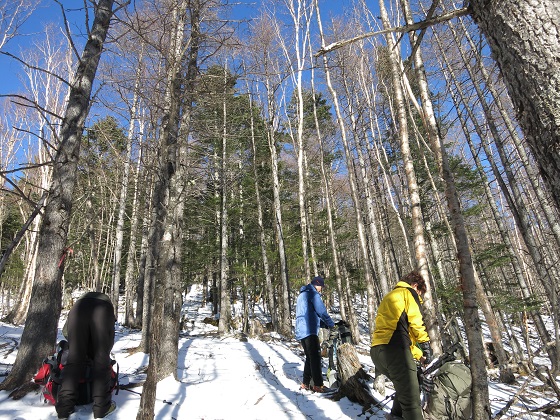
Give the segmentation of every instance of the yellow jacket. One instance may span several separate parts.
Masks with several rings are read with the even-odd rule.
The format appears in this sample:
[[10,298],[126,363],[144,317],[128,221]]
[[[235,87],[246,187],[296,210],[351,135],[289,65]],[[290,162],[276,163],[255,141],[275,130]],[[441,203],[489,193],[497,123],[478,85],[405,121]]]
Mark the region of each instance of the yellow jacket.
[[400,281],[391,292],[386,295],[379,306],[375,322],[375,330],[372,337],[371,347],[384,344],[401,347],[410,347],[414,358],[419,360],[422,356],[422,352],[415,344],[429,341],[429,337],[426,331],[419,305],[421,301],[415,290],[411,288],[408,283]]

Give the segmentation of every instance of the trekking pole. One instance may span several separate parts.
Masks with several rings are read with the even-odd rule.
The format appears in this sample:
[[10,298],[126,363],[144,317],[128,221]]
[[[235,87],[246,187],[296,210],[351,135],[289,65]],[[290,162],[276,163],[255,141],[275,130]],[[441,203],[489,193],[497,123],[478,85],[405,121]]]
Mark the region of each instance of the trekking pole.
[[458,342],[450,346],[450,348],[444,352],[441,356],[424,369],[423,373],[424,377],[425,377],[432,373],[438,369],[444,364],[455,359],[454,353],[461,348],[461,344]]
[[[119,389],[135,394],[139,396],[142,396],[142,393],[128,388],[119,388]],[[159,401],[165,403],[163,404],[172,405],[174,404],[170,401],[164,400],[157,398],[154,399],[157,401]]]

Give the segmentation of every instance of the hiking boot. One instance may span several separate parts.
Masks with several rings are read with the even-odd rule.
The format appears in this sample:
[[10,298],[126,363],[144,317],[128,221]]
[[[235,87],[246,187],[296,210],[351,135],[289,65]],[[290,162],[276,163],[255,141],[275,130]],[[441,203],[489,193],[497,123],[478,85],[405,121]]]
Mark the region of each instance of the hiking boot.
[[332,391],[331,390],[331,389],[323,385],[321,386],[313,386],[311,390],[314,392],[320,393],[324,393]]
[[66,415],[58,415],[58,420],[69,420],[70,416],[74,413],[74,410],[72,410],[69,414],[65,416]]
[[108,416],[113,412],[115,411],[117,407],[115,402],[113,401],[111,401],[110,405],[107,411],[104,415],[99,417],[95,416],[94,418],[104,418]]
[[300,386],[300,390],[306,390],[306,391],[310,390],[310,388],[309,384],[305,384],[303,382]]

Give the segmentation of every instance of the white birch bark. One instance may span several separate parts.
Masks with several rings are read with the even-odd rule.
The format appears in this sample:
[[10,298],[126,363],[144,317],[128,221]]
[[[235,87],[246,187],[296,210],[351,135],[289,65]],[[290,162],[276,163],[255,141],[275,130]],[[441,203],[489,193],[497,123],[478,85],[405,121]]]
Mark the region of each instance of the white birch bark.
[[[364,226],[360,201],[358,196],[353,157],[349,147],[346,127],[340,106],[337,92],[333,87],[328,63],[326,57],[323,55],[323,68],[325,72],[326,82],[329,91],[332,97],[333,103],[337,118],[337,122],[341,131],[341,137],[347,165],[348,175],[352,198],[354,203],[355,216],[358,233],[358,238],[364,272],[364,279],[367,287],[368,311],[368,324],[370,333],[373,333],[375,324],[375,292],[373,276],[371,270],[371,264],[369,257],[365,228]],[[325,42],[320,15],[318,1],[314,0],[314,5],[316,9],[322,48],[325,46]]]
[[[263,220],[263,210],[261,200],[260,188],[258,172],[257,149],[256,147],[253,105],[253,96],[249,94],[250,113],[251,117],[250,121],[251,143],[253,155],[253,173],[254,179],[255,195],[257,206],[257,222],[259,230],[259,234],[261,253],[263,264],[263,269],[265,277],[266,297],[267,304],[273,327],[276,330],[278,326],[277,314],[275,309],[274,300],[274,293],[267,252],[267,240]],[[249,87],[249,83],[247,80],[247,90],[250,91]]]
[[132,100],[131,104],[129,124],[127,132],[126,154],[123,164],[123,172],[119,196],[117,220],[115,231],[115,242],[113,256],[112,285],[111,299],[116,312],[118,313],[121,270],[121,262],[124,232],[124,227],[126,204],[126,200],[128,195],[130,171],[132,152],[132,146],[137,118],[137,112],[139,100],[139,93],[140,79],[142,72],[142,51],[138,60],[139,64],[137,68]]

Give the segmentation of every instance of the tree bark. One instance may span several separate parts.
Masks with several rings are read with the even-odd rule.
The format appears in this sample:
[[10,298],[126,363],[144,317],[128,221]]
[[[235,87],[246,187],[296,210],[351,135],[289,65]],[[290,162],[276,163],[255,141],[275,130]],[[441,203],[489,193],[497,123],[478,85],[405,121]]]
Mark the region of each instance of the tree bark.
[[[357,187],[353,156],[350,149],[348,139],[346,128],[337,93],[333,86],[330,73],[329,65],[325,56],[323,56],[323,68],[325,72],[326,82],[327,86],[332,98],[338,124],[341,131],[341,138],[347,167],[348,173],[348,177],[354,208],[356,225],[358,232],[358,238],[360,251],[364,273],[364,279],[367,289],[368,328],[372,334],[375,326],[375,290],[372,269],[372,265],[369,256],[364,221],[362,214],[361,205],[358,194]],[[325,41],[320,15],[320,11],[318,1],[314,0],[314,5],[316,9],[322,46],[324,47]]]
[[61,282],[66,254],[66,242],[68,233],[82,132],[89,109],[91,91],[109,27],[112,14],[113,0],[100,0],[95,8],[95,18],[74,78],[71,83],[69,98],[60,133],[61,141],[54,162],[51,185],[40,230],[36,276],[32,291],[31,300],[27,318],[22,335],[20,347],[11,373],[0,385],[0,389],[7,390],[16,388],[28,382],[46,354],[50,354],[56,339],[57,325],[61,309]]
[[538,163],[542,175],[551,192],[557,208],[560,208],[560,73],[557,68],[560,57],[560,3],[555,0],[472,0],[470,4],[473,18],[487,38],[494,57],[499,65],[510,96],[517,110],[518,118],[526,139]]

